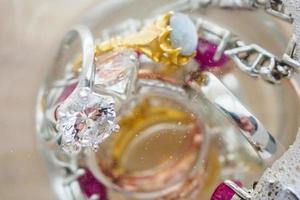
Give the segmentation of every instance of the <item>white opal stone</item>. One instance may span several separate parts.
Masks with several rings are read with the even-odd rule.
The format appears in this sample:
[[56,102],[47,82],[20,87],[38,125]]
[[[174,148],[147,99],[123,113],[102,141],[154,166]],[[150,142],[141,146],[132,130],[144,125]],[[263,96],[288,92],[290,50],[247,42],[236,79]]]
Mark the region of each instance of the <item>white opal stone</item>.
[[193,54],[195,51],[197,47],[198,40],[196,28],[194,24],[190,18],[186,15],[181,13],[175,13],[170,19],[170,25],[172,29],[170,36],[172,46],[175,48],[181,48],[181,55],[185,56],[189,56]]

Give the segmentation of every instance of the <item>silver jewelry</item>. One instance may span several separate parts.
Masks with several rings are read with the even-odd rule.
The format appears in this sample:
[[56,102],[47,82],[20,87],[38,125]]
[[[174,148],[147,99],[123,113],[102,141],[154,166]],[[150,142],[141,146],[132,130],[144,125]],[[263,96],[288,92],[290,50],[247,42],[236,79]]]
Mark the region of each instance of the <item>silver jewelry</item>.
[[[220,37],[220,41],[215,55],[219,55],[224,52],[233,59],[239,68],[251,76],[259,77],[271,83],[279,83],[281,79],[287,77],[287,78],[291,77],[294,72],[299,72],[300,68],[300,62],[296,60],[296,43],[295,36],[292,36],[286,50],[281,59],[279,59],[271,53],[256,44],[247,45],[242,41],[239,40],[227,30],[216,25],[201,19],[197,19],[196,24],[199,24],[203,27],[204,31],[208,31]],[[183,10],[198,9],[204,6],[212,5],[223,6],[231,8],[251,8],[249,9],[263,8],[269,13],[281,19],[291,23],[293,22],[292,16],[287,12],[286,8],[281,1],[270,0],[262,1],[257,0],[248,1],[240,0],[232,1],[228,0],[218,1],[188,0],[181,0],[158,11],[161,12],[167,9]],[[256,59],[250,63],[248,59],[253,55],[257,55]],[[243,57],[238,55],[243,53]]]
[[279,143],[275,141],[274,137],[265,129],[261,122],[246,109],[231,93],[212,73],[208,72],[204,72],[204,85],[199,85],[194,82],[190,83],[191,87],[200,93],[202,93],[207,100],[212,104],[228,118],[240,131],[257,152],[258,154],[268,165],[274,162],[274,160],[282,153],[284,148]]
[[[209,39],[209,33],[220,38],[217,40],[218,46],[214,58],[217,61],[223,53],[230,57],[242,71],[251,76],[259,77],[271,83],[279,83],[284,78],[290,78],[294,73],[299,71],[300,64],[295,58],[296,41],[292,38],[286,52],[281,59],[276,58],[272,53],[255,44],[246,45],[244,42],[239,40],[236,35],[225,29],[208,21],[201,19],[194,19],[198,30],[207,34]],[[211,73],[205,73],[206,81],[203,87],[191,82],[191,86],[201,93],[233,122],[257,151],[261,158],[269,165],[282,151],[281,146],[276,143],[274,139],[256,118],[237,101],[228,90],[224,90],[224,86]],[[44,149],[45,153],[53,165],[55,175],[59,180],[53,180],[55,188],[59,196],[63,199],[87,199],[82,193],[78,184],[78,178],[87,172],[76,164],[77,159],[76,155],[67,155],[46,149]],[[90,34],[81,27],[71,31],[71,36],[75,33],[80,36],[83,43],[83,61],[81,74],[77,88],[73,92],[65,109],[60,109],[61,113],[59,116],[61,123],[69,108],[69,102],[73,102],[72,96],[77,95],[87,99],[102,98],[98,93],[93,80],[94,66],[94,49],[93,40]],[[291,16],[281,7],[280,3],[276,2],[236,1],[207,1],[189,0],[187,1],[178,1],[176,5],[175,10],[197,9],[201,6],[209,4],[228,7],[251,8],[263,7],[272,14],[290,22],[292,21]],[[66,151],[77,152],[83,147],[91,146],[95,147],[117,127],[115,120],[114,100],[105,96],[105,102],[108,102],[108,107],[111,108],[109,117],[113,125],[109,129],[108,134],[92,144],[85,144],[77,140],[72,134],[65,142]],[[116,33],[126,34],[137,31],[143,23],[137,20],[131,20],[126,23],[117,27],[102,32],[103,38],[107,38]],[[209,93],[211,89],[221,90],[226,98],[230,99],[231,105],[224,101],[219,101],[215,92]],[[239,197],[245,199],[253,197],[246,192],[235,186],[236,190]],[[248,59],[252,53],[258,56],[252,64]],[[55,142],[62,141],[63,133],[55,140]],[[88,199],[101,199],[97,194]],[[59,173],[62,169],[67,171],[67,173]],[[66,127],[59,127],[58,130],[62,130]],[[243,123],[248,123],[246,128]],[[75,112],[81,112],[81,108]],[[60,126],[66,126],[62,122]],[[63,42],[63,46],[68,43]],[[239,55],[243,52],[243,56]],[[101,105],[98,110],[103,107]]]

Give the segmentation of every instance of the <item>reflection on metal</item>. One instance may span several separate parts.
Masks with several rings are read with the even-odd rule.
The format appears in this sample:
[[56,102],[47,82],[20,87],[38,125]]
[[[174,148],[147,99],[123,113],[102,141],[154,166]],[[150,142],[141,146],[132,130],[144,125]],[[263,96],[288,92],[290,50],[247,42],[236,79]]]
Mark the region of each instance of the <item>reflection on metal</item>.
[[238,100],[220,81],[216,76],[209,72],[203,72],[204,80],[201,85],[194,81],[192,81],[189,83],[191,87],[200,93],[212,104],[222,113],[239,129],[242,134],[248,141],[258,153],[262,160],[263,159],[266,164],[270,164],[283,152],[283,148],[280,144],[276,142],[272,135],[264,128],[263,124],[244,107]]

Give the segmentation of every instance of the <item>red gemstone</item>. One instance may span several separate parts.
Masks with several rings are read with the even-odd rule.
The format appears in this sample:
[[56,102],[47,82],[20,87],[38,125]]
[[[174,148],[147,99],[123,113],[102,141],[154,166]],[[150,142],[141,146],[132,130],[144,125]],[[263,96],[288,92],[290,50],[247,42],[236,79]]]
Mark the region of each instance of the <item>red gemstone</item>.
[[197,50],[195,58],[198,63],[200,64],[200,68],[203,70],[215,67],[220,67],[224,65],[228,59],[224,53],[221,55],[219,59],[215,60],[214,61],[214,56],[216,52],[217,48],[217,45],[213,43],[203,39],[200,39],[198,42]]
[[[235,193],[232,189],[223,182],[221,183],[220,183],[213,193],[211,197],[211,200],[231,200],[233,197]],[[241,186],[241,183],[238,181],[234,181],[237,185]]]
[[105,186],[97,180],[89,170],[85,169],[85,174],[78,178],[79,184],[84,194],[89,198],[93,195],[97,195],[99,196],[101,200],[107,200],[107,194]]

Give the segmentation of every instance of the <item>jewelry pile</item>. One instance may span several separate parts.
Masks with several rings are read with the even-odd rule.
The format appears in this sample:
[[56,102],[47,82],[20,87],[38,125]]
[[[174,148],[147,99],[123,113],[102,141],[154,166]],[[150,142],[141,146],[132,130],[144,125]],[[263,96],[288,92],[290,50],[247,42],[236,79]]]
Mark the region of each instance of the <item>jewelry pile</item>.
[[[212,5],[258,9],[263,7],[268,12],[289,22],[293,21],[280,2],[271,0],[266,2],[251,1],[221,2],[179,1],[162,9],[173,9],[153,20],[135,21],[128,24],[135,29],[126,34],[108,34],[107,38],[97,42],[88,28],[81,25],[75,27],[66,34],[53,67],[55,76],[61,70],[61,76],[47,80],[38,97],[37,120],[38,134],[40,138],[42,151],[48,162],[53,187],[59,199],[69,200],[82,199],[94,200],[119,199],[171,199],[252,200],[300,200],[300,133],[292,146],[285,152],[287,145],[268,131],[264,123],[260,121],[240,99],[233,90],[236,80],[233,68],[238,69],[241,76],[248,75],[256,81],[273,88],[289,83],[292,91],[296,91],[298,86],[292,84],[295,75],[299,72],[300,64],[295,58],[297,45],[293,36],[286,51],[280,59],[258,44],[248,44],[231,31],[200,17],[189,16],[184,11]],[[235,80],[226,85],[226,80]],[[299,95],[294,100],[299,104]]]

